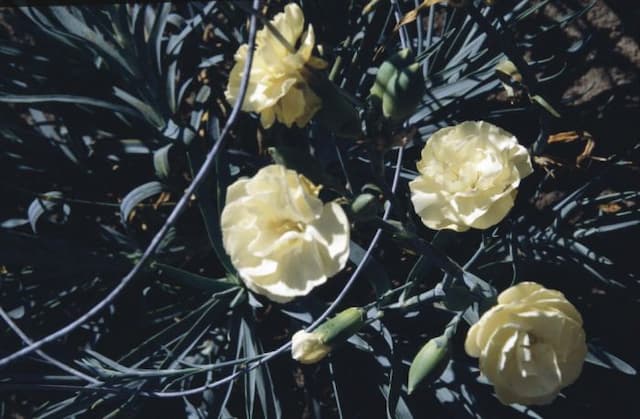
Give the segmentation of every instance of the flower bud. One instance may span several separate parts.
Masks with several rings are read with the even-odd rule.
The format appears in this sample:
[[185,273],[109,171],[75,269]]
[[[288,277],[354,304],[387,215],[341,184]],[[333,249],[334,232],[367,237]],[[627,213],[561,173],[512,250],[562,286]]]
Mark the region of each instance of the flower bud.
[[351,209],[355,218],[360,221],[364,221],[369,220],[375,217],[378,213],[380,206],[378,200],[376,196],[370,193],[364,193],[357,196],[351,205]]
[[424,89],[424,80],[420,64],[415,62],[409,49],[403,49],[391,57],[380,66],[373,86],[370,91],[370,101],[381,105],[383,116],[395,122],[403,120],[413,112],[421,100]]
[[420,65],[419,63],[414,63],[399,71],[390,79],[382,101],[383,111],[384,116],[394,121],[400,121],[411,115],[419,104],[423,94],[424,88],[424,80]]
[[446,336],[443,335],[438,337],[430,339],[421,349],[415,357],[410,367],[408,381],[408,393],[411,394],[419,383],[423,381],[426,377],[432,373],[441,362],[448,352],[448,347],[449,341]]
[[292,337],[292,357],[296,360],[304,364],[312,364],[317,362],[324,358],[336,345],[345,341],[358,331],[364,326],[365,322],[364,310],[362,308],[352,307],[337,314],[334,318],[327,320],[311,333],[302,330],[295,333]]
[[382,63],[377,72],[375,81],[370,91],[371,96],[375,96],[381,100],[386,89],[386,87],[389,81],[399,70],[412,63],[411,56],[411,50],[407,48],[401,50]]
[[357,307],[351,307],[339,313],[334,317],[326,321],[315,330],[324,337],[323,342],[333,346],[346,340],[361,329],[365,323],[364,309]]

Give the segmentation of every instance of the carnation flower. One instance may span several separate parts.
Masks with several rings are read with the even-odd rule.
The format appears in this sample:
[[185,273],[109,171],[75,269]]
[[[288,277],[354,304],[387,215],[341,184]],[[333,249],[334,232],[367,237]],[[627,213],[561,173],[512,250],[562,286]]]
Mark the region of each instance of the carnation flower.
[[470,228],[486,229],[500,222],[513,206],[520,180],[533,171],[528,152],[511,133],[484,121],[473,122],[469,121],[456,126],[440,129],[431,136],[422,151],[420,161],[416,164],[420,175],[410,183],[411,199],[415,210],[427,227],[438,230],[445,229],[464,231]]
[[262,168],[253,178],[241,178],[228,187],[226,198],[226,204],[220,216],[224,247],[239,275],[249,289],[276,302],[283,303],[289,301],[295,297],[305,295],[344,268],[348,259],[350,224],[342,208],[335,202],[323,203],[318,197],[321,187],[315,185],[305,177],[280,165],[272,165]]
[[[256,33],[256,46],[247,91],[241,109],[248,112],[256,112],[260,114],[261,122],[265,128],[271,127],[276,119],[288,127],[294,124],[300,127],[304,127],[321,107],[322,101],[310,88],[305,76],[306,68],[324,68],[327,64],[324,60],[311,56],[315,43],[315,34],[311,24],[304,33],[304,15],[298,4],[290,3],[271,20],[271,24],[276,28],[289,45],[283,44],[270,29],[264,28]],[[242,44],[234,55],[235,63],[232,69],[225,95],[229,103],[234,104],[238,98],[243,70],[248,52],[248,44]],[[299,45],[297,50],[290,50]]]
[[504,404],[517,403],[528,405],[549,404],[563,388],[573,383],[580,374],[587,351],[581,315],[560,291],[547,289],[535,282],[523,282],[504,291],[498,297],[498,304],[489,310],[469,329],[465,343],[465,350],[469,355],[480,359],[480,370],[494,385],[497,397]]

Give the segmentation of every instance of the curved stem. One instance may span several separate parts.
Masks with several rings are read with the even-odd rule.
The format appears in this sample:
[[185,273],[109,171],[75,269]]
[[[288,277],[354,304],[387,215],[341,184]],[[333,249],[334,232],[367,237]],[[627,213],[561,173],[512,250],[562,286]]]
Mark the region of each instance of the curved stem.
[[[50,356],[41,350],[37,350],[36,353],[44,359],[60,369],[86,381],[93,384],[101,384],[102,382],[75,369],[65,364]],[[7,324],[20,338],[25,344],[29,345],[33,342],[11,319],[4,310],[0,306],[0,316]]]

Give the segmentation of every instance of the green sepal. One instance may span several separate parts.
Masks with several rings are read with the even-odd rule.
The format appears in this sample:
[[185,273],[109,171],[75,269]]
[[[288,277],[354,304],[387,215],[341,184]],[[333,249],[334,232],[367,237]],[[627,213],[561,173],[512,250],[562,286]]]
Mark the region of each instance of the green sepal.
[[392,77],[397,74],[398,71],[413,63],[412,55],[410,49],[406,48],[399,51],[381,64],[376,75],[376,78],[374,83],[370,90],[371,95],[382,100],[384,94],[387,88],[387,86]]
[[419,63],[414,63],[400,70],[389,80],[382,102],[383,115],[393,121],[401,121],[413,113],[420,102],[422,98],[424,90],[424,80],[420,65]]
[[351,204],[351,210],[355,219],[358,221],[365,221],[370,220],[376,217],[380,209],[380,204],[378,198],[374,195],[370,193],[363,193],[358,195]]
[[360,330],[365,325],[365,310],[359,307],[352,307],[342,311],[332,318],[326,321],[317,328],[314,332],[321,336],[322,343],[333,347],[334,346],[345,341]]
[[411,364],[408,377],[408,393],[411,394],[419,384],[429,376],[433,376],[436,369],[441,363],[448,353],[449,339],[444,335],[430,339],[421,349],[417,354]]

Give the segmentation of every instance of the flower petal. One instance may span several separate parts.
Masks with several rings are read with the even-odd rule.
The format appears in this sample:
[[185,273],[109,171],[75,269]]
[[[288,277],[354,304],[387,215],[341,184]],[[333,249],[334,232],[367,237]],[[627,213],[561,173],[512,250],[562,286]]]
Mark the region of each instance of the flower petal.
[[[260,113],[261,124],[268,129],[277,120],[290,127],[294,124],[301,126],[305,126],[322,105],[320,98],[311,91],[306,78],[310,74],[306,68],[326,68],[326,61],[312,56],[315,40],[315,35],[311,24],[303,35],[304,16],[300,7],[294,3],[286,5],[283,12],[275,15],[271,22],[272,27],[265,27],[256,33],[256,43],[246,96],[241,107],[243,111]],[[234,105],[238,97],[241,80],[248,50],[247,44],[242,44],[234,55],[235,63],[231,71],[225,95],[229,103]]]
[[456,231],[464,231],[470,228],[486,229],[498,223],[506,216],[513,206],[521,178],[531,173],[532,168],[527,150],[519,144],[514,136],[498,127],[483,121],[467,121],[455,126],[441,129],[434,133],[427,141],[421,153],[421,159],[416,163],[420,175],[410,183],[412,201],[416,211],[426,226],[433,229],[452,229]]
[[480,371],[494,384],[497,397],[502,403],[539,404],[549,404],[562,389],[576,380],[582,369],[587,350],[581,316],[561,292],[547,289],[535,282],[523,282],[503,291],[498,297],[498,304],[483,314],[479,321],[470,328],[465,341],[465,349],[470,356],[480,357]]
[[348,260],[349,250],[349,223],[345,213],[339,205],[332,202],[325,204],[317,197],[320,188],[301,175],[278,165],[270,165],[260,170],[252,179],[240,179],[229,186],[225,206],[221,215],[221,224],[224,247],[239,275],[249,289],[280,304],[299,296],[305,295],[345,267]]

